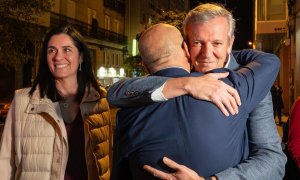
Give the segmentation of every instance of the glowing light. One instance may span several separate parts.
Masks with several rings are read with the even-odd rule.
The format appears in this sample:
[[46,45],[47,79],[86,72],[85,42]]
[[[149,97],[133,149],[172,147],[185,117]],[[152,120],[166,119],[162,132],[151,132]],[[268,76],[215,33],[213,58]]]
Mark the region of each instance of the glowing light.
[[109,68],[108,72],[108,76],[113,77],[117,76],[116,75],[116,71],[115,68],[111,68],[113,67]]
[[107,69],[101,66],[97,71],[97,76],[98,78],[102,78],[106,76],[107,74]]
[[120,77],[125,77],[125,72],[124,68],[120,68]]
[[137,52],[136,50],[137,46],[137,40],[135,39],[133,39],[132,44],[132,55],[135,56],[136,56]]

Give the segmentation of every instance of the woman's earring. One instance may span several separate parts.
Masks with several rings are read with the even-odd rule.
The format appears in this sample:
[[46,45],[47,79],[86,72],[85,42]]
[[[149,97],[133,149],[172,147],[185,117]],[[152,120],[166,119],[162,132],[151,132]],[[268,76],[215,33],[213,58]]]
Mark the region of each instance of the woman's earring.
[[81,64],[83,63],[80,63],[79,66],[79,71],[81,71]]

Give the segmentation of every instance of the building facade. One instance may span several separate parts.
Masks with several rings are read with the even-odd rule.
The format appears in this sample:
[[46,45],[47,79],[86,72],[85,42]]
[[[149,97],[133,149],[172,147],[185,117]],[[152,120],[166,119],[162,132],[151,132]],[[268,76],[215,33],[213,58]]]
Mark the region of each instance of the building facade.
[[[156,18],[160,11],[167,11],[171,10],[180,12],[183,11],[187,11],[189,7],[189,1],[185,0],[179,0],[175,1],[167,0],[55,0],[54,5],[49,13],[45,13],[40,22],[43,25],[50,28],[67,24],[74,24],[77,28],[84,36],[89,47],[95,73],[104,86],[107,86],[117,81],[126,76],[132,76],[126,73],[123,67],[124,60],[128,57],[137,55],[138,53],[136,35],[142,31],[147,24],[151,23],[151,19]],[[34,64],[33,78],[36,75],[38,64]],[[38,59],[38,53],[36,53],[36,59]]]
[[147,25],[151,24],[152,20],[159,15],[161,11],[169,11],[171,10],[177,12],[183,12],[189,10],[190,2],[189,0],[125,0],[126,7],[125,22],[125,33],[128,38],[128,46],[127,48],[128,52],[128,56],[134,56],[138,54],[138,50],[137,46],[138,42],[137,39],[137,35],[145,29]]
[[[45,12],[39,19],[37,23],[39,27],[44,27],[45,31],[55,27],[70,24],[74,25],[81,33],[84,36],[89,48],[95,74],[105,87],[126,76],[133,76],[126,72],[123,65],[125,59],[138,54],[137,41],[136,36],[145,29],[146,26],[151,23],[153,19],[157,17],[161,11],[167,11],[171,10],[177,12],[189,11],[189,0],[100,0],[54,0],[54,5],[49,12]],[[32,54],[33,59],[32,62],[14,70],[13,84],[9,89],[9,94],[13,94],[14,89],[22,88],[26,86],[30,86],[38,71],[40,53],[42,42],[34,42]],[[3,84],[9,83],[3,80]],[[2,79],[6,79],[4,74]]]
[[290,60],[290,70],[289,70],[291,75],[289,80],[291,85],[290,87],[292,92],[292,98],[293,102],[299,95],[300,97],[300,1],[294,0],[288,0],[287,3],[289,11],[289,20],[288,24],[289,30],[289,40],[291,40],[287,42],[290,46],[290,52],[289,56]]
[[300,2],[293,0],[255,0],[255,26],[254,35],[255,39],[254,48],[267,52],[275,53],[280,59],[281,65],[279,74],[275,83],[276,83],[282,87],[283,91],[282,95],[284,103],[284,107],[283,112],[288,114],[293,103],[296,97],[300,96],[300,78],[299,74],[300,68],[300,32],[299,34],[300,26],[299,20],[300,14]]
[[49,24],[50,28],[67,24],[72,24],[82,33],[85,38],[89,48],[94,69],[95,75],[102,81],[103,85],[108,85],[125,76],[124,70],[122,67],[125,53],[126,53],[125,49],[127,44],[127,38],[125,35],[125,21],[124,17],[125,13],[125,4],[123,0],[56,0],[49,14]]

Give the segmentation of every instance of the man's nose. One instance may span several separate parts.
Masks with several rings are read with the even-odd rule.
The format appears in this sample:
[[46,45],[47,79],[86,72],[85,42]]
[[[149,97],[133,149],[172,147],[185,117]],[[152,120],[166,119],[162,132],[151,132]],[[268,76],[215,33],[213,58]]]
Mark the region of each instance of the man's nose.
[[203,52],[201,53],[203,58],[209,58],[211,56],[213,49],[211,45],[207,44],[205,44],[204,46],[203,44],[201,51]]

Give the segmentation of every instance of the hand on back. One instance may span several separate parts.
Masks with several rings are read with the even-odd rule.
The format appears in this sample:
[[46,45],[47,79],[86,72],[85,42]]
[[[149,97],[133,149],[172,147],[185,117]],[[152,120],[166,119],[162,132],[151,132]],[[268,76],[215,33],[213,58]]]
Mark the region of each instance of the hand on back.
[[228,85],[219,79],[227,77],[230,73],[209,73],[199,77],[192,77],[190,78],[187,86],[185,87],[187,91],[191,96],[195,98],[212,102],[228,117],[230,112],[233,115],[238,113],[238,106],[241,105],[241,101],[238,92],[232,87]]

